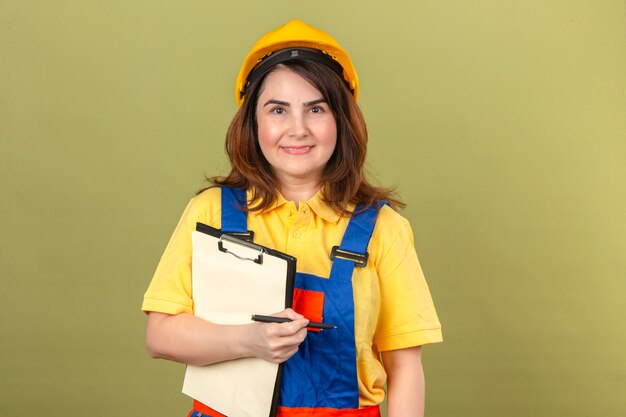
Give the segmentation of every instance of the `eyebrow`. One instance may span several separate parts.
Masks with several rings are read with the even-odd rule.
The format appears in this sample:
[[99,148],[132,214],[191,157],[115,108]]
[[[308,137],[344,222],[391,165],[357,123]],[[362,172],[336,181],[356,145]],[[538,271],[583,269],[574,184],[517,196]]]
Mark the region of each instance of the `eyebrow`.
[[[271,99],[270,99],[262,106],[264,107],[271,104],[275,104],[282,105],[288,107],[291,105],[287,102],[281,100]],[[325,103],[327,101],[323,98],[319,98],[308,102],[303,103],[303,107],[306,107],[321,103]]]

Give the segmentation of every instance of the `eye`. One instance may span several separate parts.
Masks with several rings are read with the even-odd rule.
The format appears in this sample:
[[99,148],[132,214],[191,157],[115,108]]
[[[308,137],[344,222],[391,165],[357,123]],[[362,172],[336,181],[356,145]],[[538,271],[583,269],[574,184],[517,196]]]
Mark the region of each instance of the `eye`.
[[281,107],[276,107],[271,109],[271,113],[279,115],[281,115],[285,113],[285,109]]
[[310,109],[310,112],[316,114],[325,112],[324,111],[324,109],[320,106],[315,106]]

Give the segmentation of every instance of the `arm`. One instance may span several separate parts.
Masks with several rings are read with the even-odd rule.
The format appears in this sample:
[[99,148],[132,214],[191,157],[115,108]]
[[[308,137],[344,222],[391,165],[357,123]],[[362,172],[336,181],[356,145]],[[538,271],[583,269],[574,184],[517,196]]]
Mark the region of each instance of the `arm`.
[[388,376],[387,384],[388,388],[387,404],[388,412],[388,417],[424,417],[425,390],[425,383],[421,359],[421,346],[417,346],[409,348],[387,351],[382,352],[383,364]]
[[190,314],[184,313],[173,315],[156,312],[149,312],[146,334],[146,344],[151,357],[162,358],[193,365],[205,365],[245,357],[257,357],[276,363],[282,363],[297,352],[298,345],[306,338],[308,321],[290,308],[276,315],[290,318],[294,321],[287,323],[254,323],[243,325],[216,325]]

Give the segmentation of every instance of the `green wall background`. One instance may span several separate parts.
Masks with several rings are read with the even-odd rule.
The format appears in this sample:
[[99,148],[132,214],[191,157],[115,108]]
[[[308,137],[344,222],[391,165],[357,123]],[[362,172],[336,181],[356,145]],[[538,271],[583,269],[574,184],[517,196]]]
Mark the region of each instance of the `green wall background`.
[[626,15],[625,0],[432,1],[230,1],[1,1],[0,17],[0,415],[16,417],[43,413],[48,416],[186,415],[190,401],[180,393],[184,366],[148,358],[143,343],[145,318],[139,310],[144,290],[187,200],[203,183],[203,175],[226,172],[222,138],[234,110],[233,81],[245,54],[260,35],[296,16],[331,33],[349,50],[362,80],[361,104],[371,131],[369,169],[381,183],[397,185],[409,206],[403,213],[411,220],[419,253],[444,327],[445,343],[425,348],[424,358],[427,375],[427,415],[432,417],[475,416],[626,416],[626,302]]

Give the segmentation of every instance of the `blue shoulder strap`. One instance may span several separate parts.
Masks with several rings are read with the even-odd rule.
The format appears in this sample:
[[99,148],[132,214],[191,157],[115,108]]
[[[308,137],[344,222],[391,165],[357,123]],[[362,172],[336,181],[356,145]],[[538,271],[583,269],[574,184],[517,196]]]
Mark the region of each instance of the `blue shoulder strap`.
[[247,233],[247,214],[245,210],[247,204],[246,197],[246,191],[247,190],[229,187],[221,187],[221,207],[222,211],[221,222],[221,230],[225,233]]
[[351,218],[343,237],[340,246],[333,247],[331,253],[331,258],[333,261],[330,277],[345,280],[351,280],[353,271],[356,266],[363,267],[367,265],[368,257],[367,248],[373,232],[380,209],[385,205],[389,204],[385,201],[380,201],[374,206],[370,206],[364,209],[360,205],[355,208],[355,215]]

